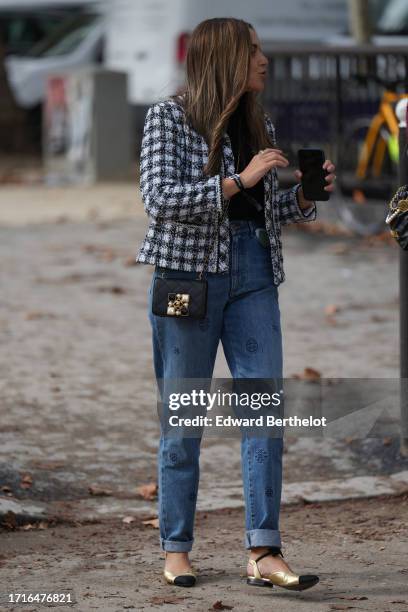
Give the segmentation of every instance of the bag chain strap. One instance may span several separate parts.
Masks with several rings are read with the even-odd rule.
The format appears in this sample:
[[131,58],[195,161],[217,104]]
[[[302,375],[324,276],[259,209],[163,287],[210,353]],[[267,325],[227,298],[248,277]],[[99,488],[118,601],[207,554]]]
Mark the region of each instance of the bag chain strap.
[[405,185],[398,188],[398,189],[391,200],[389,204],[389,212],[386,219],[386,223],[388,224],[401,212],[406,212],[408,209],[408,185]]

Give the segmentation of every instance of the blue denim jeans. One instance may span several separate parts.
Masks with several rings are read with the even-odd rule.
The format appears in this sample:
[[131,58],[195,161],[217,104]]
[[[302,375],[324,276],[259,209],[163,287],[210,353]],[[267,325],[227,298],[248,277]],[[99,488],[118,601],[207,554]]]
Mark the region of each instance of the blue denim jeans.
[[[252,221],[230,221],[231,264],[229,273],[207,273],[208,289],[207,317],[201,321],[156,316],[151,313],[152,289],[154,278],[164,270],[166,277],[196,278],[197,273],[159,268],[155,269],[149,291],[149,317],[152,328],[154,368],[157,379],[194,378],[211,378],[220,339],[232,378],[282,378],[282,341],[277,288],[274,284],[269,249],[260,243],[255,232],[258,225]],[[158,468],[160,544],[163,550],[174,552],[190,551],[194,540],[193,533],[199,478],[200,437],[167,437],[162,430],[158,452]],[[281,546],[279,523],[282,481],[283,438],[247,436],[243,432],[241,442],[241,457],[245,504],[245,547]]]

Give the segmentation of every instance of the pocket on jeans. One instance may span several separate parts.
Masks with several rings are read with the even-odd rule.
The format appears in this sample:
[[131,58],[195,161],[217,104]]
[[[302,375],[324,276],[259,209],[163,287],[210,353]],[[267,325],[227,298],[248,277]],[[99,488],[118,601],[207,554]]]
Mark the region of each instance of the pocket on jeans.
[[257,240],[259,244],[265,248],[266,248],[270,247],[270,243],[268,234],[265,228],[257,228],[255,231],[255,235]]

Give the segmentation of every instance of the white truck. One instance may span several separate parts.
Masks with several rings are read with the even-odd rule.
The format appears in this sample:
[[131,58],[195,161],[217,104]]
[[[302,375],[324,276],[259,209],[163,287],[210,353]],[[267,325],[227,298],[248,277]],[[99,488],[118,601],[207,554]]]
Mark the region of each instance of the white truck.
[[[37,44],[32,52],[24,56],[8,56],[5,61],[10,86],[18,103],[24,108],[32,108],[41,104],[44,97],[48,75],[99,62],[111,69],[128,73],[128,99],[135,112],[135,127],[139,132],[147,106],[155,101],[176,92],[183,83],[185,74],[185,59],[189,36],[198,23],[207,18],[229,16],[243,18],[254,26],[266,51],[282,43],[301,46],[307,43],[328,43],[347,44],[352,41],[348,35],[348,0],[232,0],[0,0],[0,11],[12,7],[15,12],[20,7],[27,11],[30,7],[36,12],[47,7],[64,7],[68,15],[80,6],[88,13],[58,38],[52,37]],[[374,25],[387,34],[408,34],[408,0],[370,0]],[[375,38],[374,43],[383,44],[382,40]]]
[[231,16],[244,19],[254,26],[265,49],[272,43],[287,42],[300,45],[306,42],[320,42],[337,34],[345,34],[348,29],[348,13],[346,0],[291,0],[162,0],[111,0],[106,6],[106,33],[105,62],[112,69],[125,70],[129,76],[129,98],[132,104],[144,106],[177,90],[184,80],[184,63],[189,35],[200,21],[210,18]]
[[33,11],[55,6],[62,7],[68,12],[81,6],[96,18],[79,18],[77,28],[74,23],[58,40],[52,37],[37,44],[33,50],[24,56],[7,56],[6,63],[9,81],[17,101],[22,107],[29,108],[42,103],[48,74],[93,63],[100,60],[109,68],[127,73],[129,85],[128,94],[130,104],[142,110],[159,98],[175,92],[184,81],[184,63],[189,35],[197,24],[205,18],[230,16],[243,18],[253,24],[265,48],[271,43],[288,42],[295,44],[320,41],[347,31],[347,0],[331,0],[329,9],[326,0],[217,0],[0,0],[0,11],[13,7],[14,12],[20,8],[26,12],[31,6]]

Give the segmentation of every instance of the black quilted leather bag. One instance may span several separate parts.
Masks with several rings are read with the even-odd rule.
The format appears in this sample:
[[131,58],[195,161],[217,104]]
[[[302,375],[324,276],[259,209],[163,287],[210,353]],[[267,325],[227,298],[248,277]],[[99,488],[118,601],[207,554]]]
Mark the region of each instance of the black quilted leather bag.
[[183,319],[184,317],[192,319],[203,319],[207,311],[207,281],[204,279],[185,279],[169,278],[157,276],[154,282],[153,291],[152,310],[153,314],[160,316],[174,316]]
[[403,250],[408,250],[408,185],[404,185],[397,190],[389,205],[390,209],[386,219],[386,222],[389,226],[391,233]]
[[[161,316],[175,317],[181,319],[204,319],[207,312],[207,293],[208,287],[207,280],[202,278],[207,266],[211,250],[214,244],[218,231],[218,225],[215,223],[214,234],[214,238],[211,242],[203,264],[203,270],[199,272],[196,279],[177,278],[173,276],[166,278],[164,272],[163,276],[157,276],[154,281],[152,299],[152,314]],[[229,201],[227,201],[222,212],[220,224],[225,217],[228,207]]]

